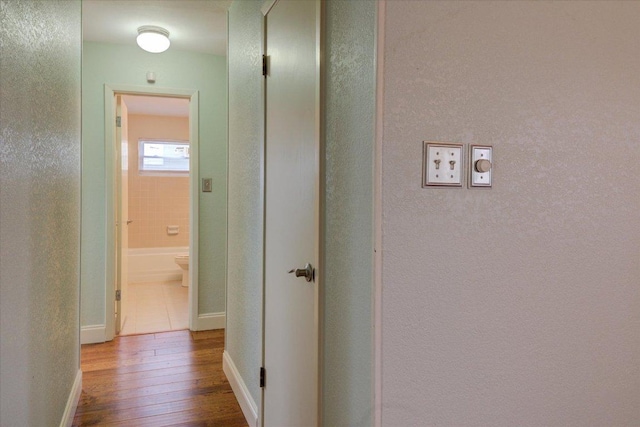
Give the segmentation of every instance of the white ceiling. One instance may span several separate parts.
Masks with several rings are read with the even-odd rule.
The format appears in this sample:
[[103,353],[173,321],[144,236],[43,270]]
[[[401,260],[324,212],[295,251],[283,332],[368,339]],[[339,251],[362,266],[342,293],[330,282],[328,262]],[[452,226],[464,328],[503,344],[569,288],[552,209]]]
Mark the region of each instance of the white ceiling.
[[[226,55],[227,22],[225,13],[233,0],[83,0],[82,8],[83,40],[136,46],[137,28],[144,25],[153,25],[162,27],[170,31],[171,49],[182,50],[221,55]],[[187,117],[188,113],[188,101],[183,99],[142,96],[126,96],[125,101],[131,114],[142,114]]]
[[136,47],[137,28],[144,25],[153,25],[162,27],[170,31],[171,49],[186,50],[221,55],[226,55],[226,12],[233,0],[83,0],[82,5],[83,37],[84,41],[93,41],[131,45]]
[[171,98],[152,96],[126,95],[122,97],[128,110],[128,114],[139,114],[165,116],[185,117],[189,117],[189,100],[181,98]]

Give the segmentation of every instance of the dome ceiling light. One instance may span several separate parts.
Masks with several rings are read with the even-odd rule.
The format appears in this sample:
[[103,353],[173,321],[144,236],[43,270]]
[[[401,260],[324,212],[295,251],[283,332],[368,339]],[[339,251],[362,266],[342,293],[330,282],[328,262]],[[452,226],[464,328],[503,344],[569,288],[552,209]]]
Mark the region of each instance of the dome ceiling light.
[[163,28],[155,26],[143,26],[138,28],[137,44],[145,51],[153,53],[160,53],[165,51],[170,47],[169,33],[170,32]]

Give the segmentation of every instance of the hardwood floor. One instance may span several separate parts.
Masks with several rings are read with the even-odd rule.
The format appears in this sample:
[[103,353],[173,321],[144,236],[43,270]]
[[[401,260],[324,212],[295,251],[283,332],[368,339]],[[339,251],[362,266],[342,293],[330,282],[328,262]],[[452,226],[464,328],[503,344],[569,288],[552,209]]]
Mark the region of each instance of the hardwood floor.
[[81,366],[83,373],[83,390],[73,424],[77,426],[99,425],[140,427],[147,426],[248,426],[239,405],[222,370],[222,354],[224,346],[224,330],[193,332],[186,330],[143,335],[124,336],[102,344],[83,345],[81,351]]

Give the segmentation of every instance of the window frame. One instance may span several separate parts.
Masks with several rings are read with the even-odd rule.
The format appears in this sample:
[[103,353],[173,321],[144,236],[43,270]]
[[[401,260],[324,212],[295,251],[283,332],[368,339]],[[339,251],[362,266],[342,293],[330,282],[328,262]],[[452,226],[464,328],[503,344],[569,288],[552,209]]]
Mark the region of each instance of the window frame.
[[[191,147],[190,140],[180,140],[160,138],[162,139],[154,138],[138,138],[138,175],[145,176],[189,176],[191,168],[190,157],[191,159]],[[156,169],[154,170],[144,169],[144,143],[149,143],[167,145],[180,145],[188,147],[189,153],[187,170],[164,170]],[[148,156],[145,158],[152,158]]]

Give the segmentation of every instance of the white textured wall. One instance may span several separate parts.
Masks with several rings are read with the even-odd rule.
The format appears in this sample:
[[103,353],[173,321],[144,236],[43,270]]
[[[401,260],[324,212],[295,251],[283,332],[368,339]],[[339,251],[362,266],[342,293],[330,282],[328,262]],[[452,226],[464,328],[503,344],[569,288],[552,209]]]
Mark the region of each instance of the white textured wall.
[[[383,215],[383,424],[389,426],[433,425],[452,426],[568,426],[640,425],[640,219],[640,176],[637,172],[640,150],[640,2],[479,2],[387,1],[386,10],[384,62]],[[422,139],[494,145],[495,165],[492,190],[420,189]]]
[[81,12],[80,1],[33,1],[1,0],[0,5],[0,126],[1,130],[0,155],[0,425],[4,427],[59,426],[79,367],[79,245],[80,219],[80,102]]
[[226,330],[226,348],[256,403],[260,405],[261,393],[257,379],[262,361],[263,226],[262,161],[263,140],[262,65],[262,0],[243,0],[233,2],[228,14],[229,117],[228,212],[228,244]]

